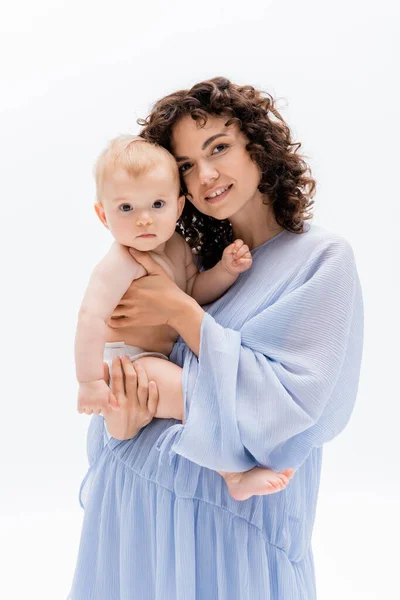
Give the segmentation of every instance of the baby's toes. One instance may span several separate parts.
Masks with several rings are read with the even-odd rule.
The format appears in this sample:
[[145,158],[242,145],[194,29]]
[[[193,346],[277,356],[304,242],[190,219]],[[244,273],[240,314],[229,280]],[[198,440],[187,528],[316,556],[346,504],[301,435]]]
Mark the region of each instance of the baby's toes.
[[289,481],[289,480],[286,476],[282,476],[281,474],[280,479],[281,485],[282,487],[286,487],[288,485]]
[[277,478],[274,478],[268,481],[269,485],[276,491],[279,491],[281,488],[282,484],[281,480]]
[[295,470],[291,468],[287,469],[286,469],[280,472],[280,475],[283,475],[289,479],[291,479],[293,477]]

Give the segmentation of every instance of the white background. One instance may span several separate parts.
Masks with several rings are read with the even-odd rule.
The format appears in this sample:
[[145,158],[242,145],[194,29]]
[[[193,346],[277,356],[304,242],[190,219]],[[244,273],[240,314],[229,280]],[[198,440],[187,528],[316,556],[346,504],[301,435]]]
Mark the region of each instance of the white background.
[[319,600],[373,600],[398,597],[399,521],[399,365],[399,298],[395,291],[398,269],[399,207],[399,19],[392,2],[251,1],[151,2],[88,0],[26,0],[9,3],[0,13],[1,93],[0,186],[2,340],[1,549],[0,596],[5,599],[57,600],[66,598],[74,570],[83,513],[78,504],[78,487],[86,469],[85,438],[88,419],[75,411],[76,391],[73,363],[73,341],[77,311],[91,269],[108,247],[111,239],[95,216],[92,165],[106,142],[117,134],[140,131],[135,120],[148,114],[151,104],[163,95],[219,74],[241,84],[253,84],[281,98],[279,106],[306,154],[318,183],[315,222],[346,237],[353,246],[363,287],[366,315],[364,356],[358,401],[348,428],[326,447],[314,542]]

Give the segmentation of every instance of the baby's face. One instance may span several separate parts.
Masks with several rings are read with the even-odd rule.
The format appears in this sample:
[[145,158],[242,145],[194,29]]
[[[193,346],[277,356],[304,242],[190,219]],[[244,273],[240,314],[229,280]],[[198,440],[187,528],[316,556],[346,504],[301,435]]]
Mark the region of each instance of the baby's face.
[[183,198],[179,198],[177,182],[168,166],[160,165],[137,177],[132,177],[123,169],[117,170],[104,181],[102,193],[106,225],[118,243],[143,251],[153,250],[171,238],[175,230],[176,224],[183,207]]

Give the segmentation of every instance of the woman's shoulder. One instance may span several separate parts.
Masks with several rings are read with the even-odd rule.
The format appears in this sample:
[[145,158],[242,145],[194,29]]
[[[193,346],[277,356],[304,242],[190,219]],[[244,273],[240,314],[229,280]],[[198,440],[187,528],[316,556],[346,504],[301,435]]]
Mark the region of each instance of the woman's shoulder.
[[354,260],[354,255],[352,247],[348,240],[341,235],[325,228],[314,224],[307,224],[303,233],[298,234],[287,232],[287,246],[302,259],[302,263],[306,259],[312,260],[326,258],[333,256],[342,256]]
[[[338,272],[345,273],[355,271],[355,260],[353,250],[349,242],[341,235],[319,226],[308,223],[303,233],[295,233],[285,230],[279,238],[262,248],[257,249],[253,254],[253,266],[249,271],[248,280],[252,278],[256,281],[268,281],[268,290],[275,288],[278,296],[304,284],[311,277],[318,272],[323,271],[326,276],[330,274],[335,277]],[[260,294],[264,295],[264,290],[260,289]],[[277,295],[273,295],[275,300]]]
[[346,238],[339,234],[313,223],[306,223],[304,227],[304,233],[295,233],[287,232],[289,235],[291,240],[297,239],[311,247],[326,247],[330,246],[345,247],[350,247],[350,244]]

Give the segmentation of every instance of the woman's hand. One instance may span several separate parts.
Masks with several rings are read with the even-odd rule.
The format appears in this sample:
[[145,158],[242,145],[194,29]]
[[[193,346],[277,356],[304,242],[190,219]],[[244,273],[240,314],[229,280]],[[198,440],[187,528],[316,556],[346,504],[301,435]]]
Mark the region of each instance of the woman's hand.
[[179,288],[168,276],[162,268],[146,253],[130,249],[131,254],[147,271],[148,275],[134,281],[120,303],[117,307],[108,323],[113,329],[120,329],[121,340],[123,337],[123,327],[169,325],[182,337],[190,349],[198,356],[200,345],[200,334],[201,326],[205,313],[195,300]]
[[176,314],[179,314],[181,305],[189,298],[168,276],[162,267],[158,264],[146,253],[130,249],[132,255],[147,271],[148,275],[134,281],[129,288],[114,311],[108,325],[115,329],[138,326],[151,326],[169,324]]
[[136,436],[143,427],[150,423],[156,413],[158,402],[158,390],[154,381],[149,383],[146,372],[139,364],[135,365],[127,356],[113,358],[111,371],[112,377],[112,391],[119,404],[119,408],[110,407],[101,411],[104,416],[109,434],[114,438],[120,440],[130,439]]

